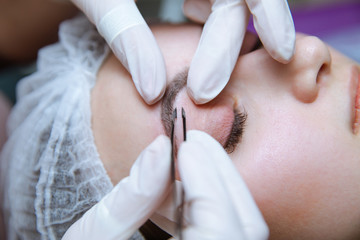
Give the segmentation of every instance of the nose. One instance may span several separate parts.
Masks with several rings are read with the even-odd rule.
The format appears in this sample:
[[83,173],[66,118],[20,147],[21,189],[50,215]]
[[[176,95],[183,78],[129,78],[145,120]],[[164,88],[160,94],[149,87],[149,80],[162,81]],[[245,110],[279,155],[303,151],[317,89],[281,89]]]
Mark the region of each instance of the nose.
[[310,36],[302,37],[297,38],[296,48],[294,57],[288,68],[291,80],[291,89],[295,97],[300,101],[307,103],[313,102],[317,98],[320,84],[326,79],[326,76],[329,72],[331,61],[331,57],[330,52],[326,44],[316,37]]

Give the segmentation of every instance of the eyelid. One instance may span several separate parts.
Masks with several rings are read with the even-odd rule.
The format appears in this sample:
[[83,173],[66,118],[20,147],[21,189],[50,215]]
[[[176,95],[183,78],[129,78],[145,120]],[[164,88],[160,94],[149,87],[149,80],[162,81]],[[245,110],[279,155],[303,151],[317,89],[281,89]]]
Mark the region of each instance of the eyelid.
[[241,138],[245,129],[246,124],[247,114],[245,110],[241,111],[239,109],[235,108],[234,109],[234,121],[228,138],[224,146],[224,148],[228,154],[232,153],[235,149],[237,145],[241,140]]

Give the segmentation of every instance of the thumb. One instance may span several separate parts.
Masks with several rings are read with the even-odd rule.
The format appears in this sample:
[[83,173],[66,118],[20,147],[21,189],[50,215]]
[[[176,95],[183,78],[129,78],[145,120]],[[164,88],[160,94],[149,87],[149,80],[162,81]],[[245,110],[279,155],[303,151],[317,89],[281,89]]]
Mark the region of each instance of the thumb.
[[83,215],[83,217],[73,224],[64,235],[63,239],[128,239],[152,214],[165,198],[170,188],[170,158],[171,146],[169,138],[160,135],[156,140],[149,145],[140,155],[131,169],[130,175],[118,183],[115,188],[98,203]]
[[185,192],[185,221],[188,225],[184,232],[185,239],[243,239],[260,240],[267,239],[268,235],[268,229],[264,220],[246,184],[233,164],[231,160],[221,145],[209,135],[203,132],[193,130],[188,132],[188,140],[181,145],[179,153],[179,170],[182,180]]

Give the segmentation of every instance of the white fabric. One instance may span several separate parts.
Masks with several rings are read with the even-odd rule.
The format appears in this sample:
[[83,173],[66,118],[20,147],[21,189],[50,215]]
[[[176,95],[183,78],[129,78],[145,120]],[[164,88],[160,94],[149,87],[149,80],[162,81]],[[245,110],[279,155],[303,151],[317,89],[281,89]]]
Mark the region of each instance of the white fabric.
[[18,86],[17,91],[18,102],[13,109],[8,125],[9,140],[4,147],[1,157],[1,184],[4,215],[7,226],[8,239],[60,239],[70,225],[76,221],[79,217],[107,194],[113,187],[100,159],[95,145],[91,127],[90,91],[95,83],[98,69],[109,52],[108,47],[91,23],[85,17],[81,16],[61,24],[59,35],[59,43],[46,47],[39,52],[37,72],[21,81]]

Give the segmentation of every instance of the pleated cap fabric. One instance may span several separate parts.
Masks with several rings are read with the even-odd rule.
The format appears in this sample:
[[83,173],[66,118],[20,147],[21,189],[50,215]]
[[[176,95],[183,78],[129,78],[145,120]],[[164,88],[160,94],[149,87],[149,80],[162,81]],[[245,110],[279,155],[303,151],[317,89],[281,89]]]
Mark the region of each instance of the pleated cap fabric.
[[71,224],[79,218],[113,188],[111,181],[105,170],[96,148],[91,128],[90,92],[95,83],[98,70],[109,52],[108,46],[93,26],[84,16],[80,15],[74,19],[66,21],[61,25],[59,33],[59,43],[43,48],[39,53],[36,72],[20,82],[17,89],[17,103],[14,107],[9,119],[8,128],[9,137],[1,156],[1,176],[2,202],[7,228],[8,239],[60,239]]

